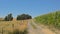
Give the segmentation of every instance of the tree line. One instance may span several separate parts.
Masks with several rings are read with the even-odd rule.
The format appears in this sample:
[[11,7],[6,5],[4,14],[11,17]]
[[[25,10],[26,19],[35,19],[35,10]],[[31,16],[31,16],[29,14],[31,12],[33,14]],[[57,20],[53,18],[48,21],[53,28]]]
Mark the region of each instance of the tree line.
[[[27,14],[20,14],[22,15],[18,15],[16,18],[16,20],[21,20],[32,19],[32,16],[31,16]],[[5,16],[4,20],[7,21],[12,21],[13,19],[12,13],[8,14],[7,16]]]

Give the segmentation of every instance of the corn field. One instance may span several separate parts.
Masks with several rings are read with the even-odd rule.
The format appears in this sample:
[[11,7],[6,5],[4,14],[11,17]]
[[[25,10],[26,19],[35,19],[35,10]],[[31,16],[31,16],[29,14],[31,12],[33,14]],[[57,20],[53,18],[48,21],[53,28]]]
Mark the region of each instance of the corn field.
[[47,25],[51,25],[55,27],[56,28],[60,29],[60,11],[55,11],[57,12],[54,12],[43,15],[36,17],[35,18],[37,23],[39,23]]

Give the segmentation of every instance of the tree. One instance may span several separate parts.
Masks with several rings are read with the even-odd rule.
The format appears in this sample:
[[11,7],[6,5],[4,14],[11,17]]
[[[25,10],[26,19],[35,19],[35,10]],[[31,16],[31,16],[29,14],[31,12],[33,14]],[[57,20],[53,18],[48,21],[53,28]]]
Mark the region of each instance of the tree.
[[9,14],[5,17],[5,21],[12,21],[13,19],[11,12],[10,14]]
[[17,16],[17,20],[23,20],[28,19],[32,19],[32,17],[30,15],[26,14],[22,14]]

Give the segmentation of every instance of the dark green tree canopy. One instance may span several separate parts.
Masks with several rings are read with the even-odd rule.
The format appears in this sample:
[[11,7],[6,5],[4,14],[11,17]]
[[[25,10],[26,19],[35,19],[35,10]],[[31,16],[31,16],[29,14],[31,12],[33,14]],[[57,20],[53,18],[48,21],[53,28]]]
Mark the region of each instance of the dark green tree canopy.
[[30,15],[26,14],[22,14],[17,16],[17,20],[21,20],[32,19],[32,17]]
[[13,19],[11,12],[10,14],[9,14],[5,17],[5,21],[12,21]]

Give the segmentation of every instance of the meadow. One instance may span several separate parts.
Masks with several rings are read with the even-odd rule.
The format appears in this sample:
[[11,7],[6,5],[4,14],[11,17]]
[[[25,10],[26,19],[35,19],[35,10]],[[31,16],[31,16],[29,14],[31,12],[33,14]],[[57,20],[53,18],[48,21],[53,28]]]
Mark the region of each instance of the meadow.
[[17,33],[16,33],[17,32],[17,30],[23,33],[25,29],[26,30],[27,29],[27,20],[19,20],[19,21],[0,21],[0,34],[12,34],[16,30],[16,32],[14,34],[16,33],[17,34]]

